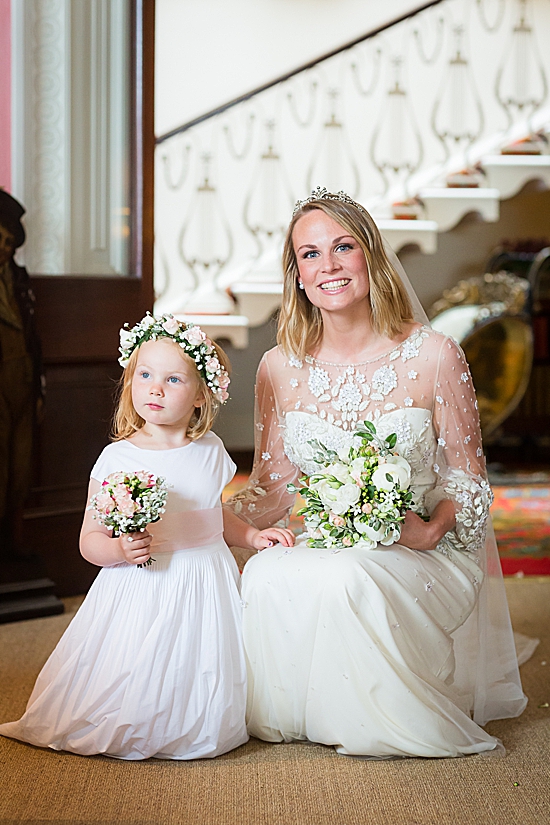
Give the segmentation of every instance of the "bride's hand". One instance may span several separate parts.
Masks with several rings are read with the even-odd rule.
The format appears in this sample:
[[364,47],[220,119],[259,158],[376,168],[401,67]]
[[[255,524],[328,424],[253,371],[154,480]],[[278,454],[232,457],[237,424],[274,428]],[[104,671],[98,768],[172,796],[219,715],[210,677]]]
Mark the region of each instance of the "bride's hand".
[[399,543],[411,549],[425,551],[435,550],[442,537],[456,525],[454,504],[449,500],[443,500],[436,507],[429,521],[427,523],[415,513],[411,511],[407,511],[401,533]]
[[296,541],[294,535],[290,530],[283,528],[274,528],[276,527],[258,531],[251,541],[254,548],[259,551],[278,543],[286,547],[292,547]]

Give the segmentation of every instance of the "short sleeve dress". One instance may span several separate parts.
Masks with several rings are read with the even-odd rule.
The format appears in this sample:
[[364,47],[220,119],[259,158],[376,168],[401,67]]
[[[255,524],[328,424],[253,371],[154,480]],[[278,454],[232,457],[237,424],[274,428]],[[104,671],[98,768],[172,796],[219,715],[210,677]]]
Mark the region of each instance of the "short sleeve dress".
[[246,673],[241,635],[241,609],[238,568],[223,539],[221,492],[236,470],[217,435],[209,433],[183,447],[169,450],[144,450],[125,440],[105,447],[90,475],[99,482],[112,472],[145,470],[166,478],[169,488],[166,512],[160,521],[151,525],[153,565],[143,568],[124,563],[102,568],[78,612],[39,675],[23,718],[0,726],[0,734],[45,747],[87,755],[103,754],[134,761],[147,758],[186,759],[214,757],[247,742],[245,723]]

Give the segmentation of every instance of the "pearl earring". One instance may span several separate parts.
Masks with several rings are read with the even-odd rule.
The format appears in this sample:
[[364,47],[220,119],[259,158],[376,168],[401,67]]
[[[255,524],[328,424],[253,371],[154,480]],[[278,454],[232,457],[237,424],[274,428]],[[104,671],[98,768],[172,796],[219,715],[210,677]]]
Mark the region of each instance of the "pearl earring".
[[300,280],[299,279],[298,284],[299,289],[304,290],[304,285],[302,281]]

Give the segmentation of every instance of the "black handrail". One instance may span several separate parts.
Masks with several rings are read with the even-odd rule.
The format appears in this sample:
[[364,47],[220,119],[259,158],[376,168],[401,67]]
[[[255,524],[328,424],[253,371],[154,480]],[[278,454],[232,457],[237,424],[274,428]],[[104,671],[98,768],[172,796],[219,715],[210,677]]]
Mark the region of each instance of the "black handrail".
[[444,0],[430,0],[415,9],[400,16],[321,56],[281,76],[219,106],[183,124],[156,138],[156,145],[160,144],[176,135],[184,133],[193,127],[211,118],[216,116],[233,107],[254,97],[259,94],[311,68],[328,59],[346,51],[363,42],[404,21],[413,17],[429,8],[440,4]]

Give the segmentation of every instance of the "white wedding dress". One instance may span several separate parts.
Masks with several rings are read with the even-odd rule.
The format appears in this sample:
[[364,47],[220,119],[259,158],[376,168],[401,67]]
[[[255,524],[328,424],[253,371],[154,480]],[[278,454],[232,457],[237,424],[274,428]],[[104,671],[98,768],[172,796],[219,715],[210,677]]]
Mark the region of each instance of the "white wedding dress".
[[291,550],[277,545],[249,559],[243,573],[244,632],[248,669],[248,731],[266,741],[308,740],[335,746],[340,753],[384,758],[395,756],[445,757],[493,750],[499,743],[479,726],[492,718],[519,715],[526,703],[521,688],[500,569],[490,533],[490,560],[486,556],[488,514],[492,495],[486,479],[475,397],[468,368],[460,349],[452,340],[421,326],[401,345],[372,361],[358,365],[325,364],[307,356],[303,361],[287,357],[277,348],[266,354],[259,368],[257,388],[257,459],[248,487],[230,501],[235,512],[260,527],[286,517],[294,501],[285,484],[316,471],[312,438],[334,449],[350,445],[357,422],[372,420],[381,436],[397,433],[397,449],[411,464],[413,494],[418,509],[429,514],[444,497],[455,501],[457,528],[444,537],[434,552],[419,552],[397,544],[372,550],[360,545],[338,551],[310,549],[302,536]]

